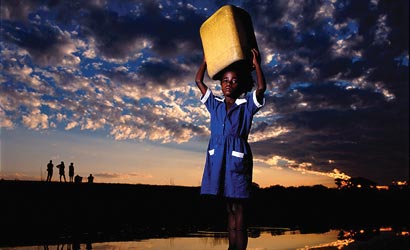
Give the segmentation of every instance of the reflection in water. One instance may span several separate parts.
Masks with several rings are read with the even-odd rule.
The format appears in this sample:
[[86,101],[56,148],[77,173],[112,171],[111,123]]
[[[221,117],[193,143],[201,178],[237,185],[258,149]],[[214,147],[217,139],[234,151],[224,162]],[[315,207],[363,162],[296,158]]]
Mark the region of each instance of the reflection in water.
[[[407,249],[409,238],[409,232],[401,230],[393,230],[392,228],[345,230],[330,230],[324,233],[302,233],[298,230],[292,230],[284,228],[249,228],[248,234],[243,237],[248,238],[248,244],[246,249],[251,250],[259,249],[280,250],[286,249],[303,250],[330,249],[341,249],[345,250],[354,249],[359,249],[361,243],[366,243],[365,247],[360,248],[368,250],[375,249],[380,243],[394,245],[394,250]],[[200,250],[228,250],[229,240],[229,232],[219,232],[197,231],[199,232],[187,234],[183,237],[175,237],[156,239],[151,239],[132,241],[106,242],[77,241],[72,238],[70,242],[61,242],[57,244],[43,245],[37,246],[0,248],[0,250],[14,250],[19,249],[23,250],[34,249],[55,250],[69,250],[84,249],[103,250],[107,249],[114,250],[130,249],[149,250]]]

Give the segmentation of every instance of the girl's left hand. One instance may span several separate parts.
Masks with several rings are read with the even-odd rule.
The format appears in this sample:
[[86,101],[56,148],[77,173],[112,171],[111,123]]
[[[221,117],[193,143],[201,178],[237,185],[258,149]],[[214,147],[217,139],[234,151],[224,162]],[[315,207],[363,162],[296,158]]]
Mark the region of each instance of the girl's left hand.
[[253,55],[252,64],[254,65],[252,65],[254,69],[258,64],[259,66],[261,62],[261,58],[259,52],[258,53],[257,49],[253,48],[252,50],[251,48],[251,51]]

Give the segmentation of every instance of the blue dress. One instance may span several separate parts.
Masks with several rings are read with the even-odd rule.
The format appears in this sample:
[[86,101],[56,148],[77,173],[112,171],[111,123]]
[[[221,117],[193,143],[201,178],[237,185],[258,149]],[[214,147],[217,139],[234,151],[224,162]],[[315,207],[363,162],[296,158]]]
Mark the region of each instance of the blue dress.
[[226,109],[226,105],[223,98],[215,97],[209,88],[200,101],[205,104],[211,118],[210,126],[211,130],[211,134],[208,146],[206,160],[201,187],[201,194],[220,195],[230,198],[249,198],[251,190],[253,162],[251,149],[247,141],[254,115],[264,104],[258,103],[255,92],[247,96],[243,99],[237,99],[235,103],[227,113]]

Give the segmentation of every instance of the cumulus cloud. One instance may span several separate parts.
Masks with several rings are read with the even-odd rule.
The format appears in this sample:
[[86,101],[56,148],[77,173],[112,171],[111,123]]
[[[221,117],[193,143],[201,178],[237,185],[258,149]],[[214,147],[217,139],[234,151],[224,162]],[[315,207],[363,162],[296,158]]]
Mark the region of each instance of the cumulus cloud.
[[29,114],[25,115],[22,116],[22,121],[25,126],[31,129],[37,130],[42,129],[46,129],[49,127],[48,116],[44,114],[41,113],[40,110],[36,109]]
[[1,128],[5,128],[10,129],[14,127],[14,125],[13,121],[9,118],[7,116],[4,110],[2,109],[0,109],[0,126]]

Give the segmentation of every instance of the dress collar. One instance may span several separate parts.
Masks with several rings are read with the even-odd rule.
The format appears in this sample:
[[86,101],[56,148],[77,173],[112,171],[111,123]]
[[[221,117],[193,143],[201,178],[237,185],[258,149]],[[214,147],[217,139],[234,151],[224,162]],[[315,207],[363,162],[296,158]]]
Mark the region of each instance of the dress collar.
[[235,103],[238,105],[240,105],[245,103],[248,101],[244,98],[240,98],[236,99]]
[[[244,98],[237,98],[235,102],[235,104],[239,106],[240,105],[245,103],[248,101]],[[216,101],[217,100],[221,102],[224,102],[225,98],[226,97],[221,96],[223,97],[216,97]]]

